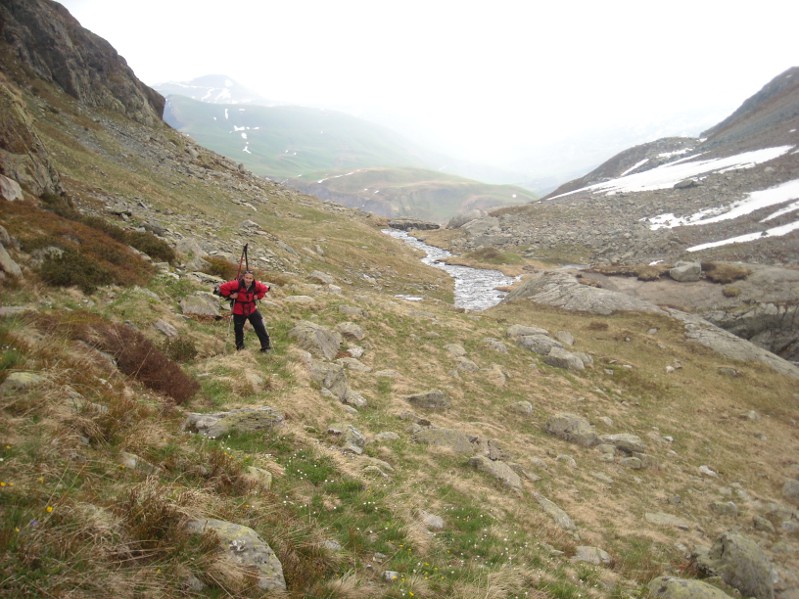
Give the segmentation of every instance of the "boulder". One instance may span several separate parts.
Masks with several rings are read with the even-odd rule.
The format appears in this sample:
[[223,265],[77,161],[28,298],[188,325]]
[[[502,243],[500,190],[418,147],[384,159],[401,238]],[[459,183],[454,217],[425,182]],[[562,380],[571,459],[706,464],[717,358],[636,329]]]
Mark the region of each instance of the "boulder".
[[582,358],[577,354],[569,351],[559,346],[555,346],[550,349],[549,353],[542,358],[545,363],[551,366],[569,370],[577,371],[586,369]]
[[413,433],[412,437],[413,441],[422,444],[435,446],[446,447],[458,454],[467,455],[472,455],[482,448],[478,437],[454,429],[440,428],[420,428]]
[[219,298],[208,292],[196,292],[182,299],[180,303],[183,314],[191,316],[211,317],[216,318],[220,316],[220,305]]
[[199,433],[211,438],[217,438],[232,432],[254,432],[271,430],[281,425],[285,419],[282,413],[268,406],[264,406],[256,408],[242,408],[226,412],[210,413],[189,413],[181,428],[189,431]]
[[489,459],[487,456],[481,455],[471,457],[469,464],[479,471],[489,475],[498,480],[505,486],[516,492],[520,492],[522,487],[520,477],[509,465],[502,461]]
[[633,311],[651,313],[662,313],[661,309],[655,304],[631,296],[621,292],[598,288],[580,283],[574,275],[558,271],[549,271],[527,280],[521,285],[513,289],[502,301],[507,302],[526,299],[534,302],[570,310],[600,315],[607,315],[622,311]]
[[10,256],[1,242],[0,245],[0,270],[8,274],[18,278],[22,276],[22,271],[20,267]]
[[0,198],[7,201],[11,201],[11,202],[23,199],[23,192],[21,187],[18,182],[3,175],[0,175]]
[[699,571],[708,576],[718,576],[728,585],[739,590],[744,597],[754,597],[758,599],[773,599],[775,573],[772,565],[763,551],[754,541],[739,533],[732,531],[727,531],[720,536],[706,554],[697,556],[696,560]]
[[685,579],[667,576],[663,576],[654,579],[648,584],[649,593],[652,598],[665,599],[729,599],[729,595],[718,588],[700,580]]
[[669,276],[674,280],[680,282],[695,282],[700,280],[702,274],[701,265],[699,262],[688,262],[682,261],[677,263],[674,267],[669,270]]
[[594,429],[586,419],[578,415],[567,413],[559,413],[549,418],[545,426],[545,431],[564,440],[572,442],[582,446],[590,447],[598,443],[599,439],[597,434]]
[[295,340],[299,346],[312,354],[325,359],[330,360],[336,357],[338,353],[343,340],[342,336],[339,332],[330,330],[318,324],[308,321],[301,321],[289,332],[289,337]]
[[[208,532],[213,532],[219,540],[219,544],[233,563],[230,567],[237,567],[254,568],[257,573],[257,587],[264,591],[286,591],[286,584],[281,563],[272,549],[254,530],[248,527],[225,521],[213,519],[197,519],[187,522],[187,529],[190,533],[201,534]],[[219,561],[216,565],[224,567],[225,561]]]
[[16,392],[23,392],[44,382],[46,378],[41,375],[31,372],[11,372],[6,379],[0,386],[0,397]]
[[432,410],[442,410],[447,409],[450,405],[450,400],[442,391],[434,389],[426,392],[412,394],[404,397],[404,399],[415,407]]

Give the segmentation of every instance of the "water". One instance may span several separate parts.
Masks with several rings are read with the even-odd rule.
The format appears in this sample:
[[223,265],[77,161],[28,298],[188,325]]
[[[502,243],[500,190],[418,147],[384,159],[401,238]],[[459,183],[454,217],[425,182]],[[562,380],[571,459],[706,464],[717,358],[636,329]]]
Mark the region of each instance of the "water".
[[[453,277],[455,283],[454,296],[454,303],[456,307],[472,310],[484,310],[496,305],[504,298],[507,293],[496,289],[496,287],[508,286],[516,282],[518,278],[510,277],[497,270],[480,269],[463,266],[446,264],[442,260],[452,255],[450,252],[427,244],[409,235],[405,231],[390,229],[383,232],[425,252],[426,256],[422,259],[423,263],[443,270]],[[422,298],[414,297],[406,299],[419,300]]]

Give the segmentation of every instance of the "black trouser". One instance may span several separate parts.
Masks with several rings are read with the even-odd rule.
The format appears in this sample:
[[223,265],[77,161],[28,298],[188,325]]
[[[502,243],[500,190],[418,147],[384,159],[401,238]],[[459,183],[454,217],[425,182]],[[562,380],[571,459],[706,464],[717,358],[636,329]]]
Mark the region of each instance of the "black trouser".
[[249,319],[260,341],[261,349],[266,349],[271,347],[270,340],[261,315],[256,309],[255,311],[248,316],[245,315],[233,314],[236,350],[244,349],[244,327],[245,321]]

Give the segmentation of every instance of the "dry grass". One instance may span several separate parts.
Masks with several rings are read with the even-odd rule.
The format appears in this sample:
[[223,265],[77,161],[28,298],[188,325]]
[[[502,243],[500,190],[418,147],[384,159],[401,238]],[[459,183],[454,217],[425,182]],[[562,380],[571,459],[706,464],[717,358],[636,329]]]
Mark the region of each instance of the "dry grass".
[[705,278],[713,282],[726,285],[746,278],[752,271],[744,265],[738,263],[722,262],[703,262],[701,265]]

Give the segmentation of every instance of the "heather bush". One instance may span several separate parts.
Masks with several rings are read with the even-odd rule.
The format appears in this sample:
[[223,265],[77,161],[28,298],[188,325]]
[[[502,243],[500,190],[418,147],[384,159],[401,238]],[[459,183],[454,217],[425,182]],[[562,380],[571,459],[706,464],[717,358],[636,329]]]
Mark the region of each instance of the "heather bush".
[[170,263],[174,262],[176,255],[174,250],[168,243],[149,232],[143,231],[132,231],[121,228],[98,217],[88,216],[82,216],[79,221],[93,228],[103,232],[119,242],[129,245],[146,254],[155,260],[165,261]]
[[78,333],[79,338],[97,345],[103,350],[113,355],[120,371],[138,380],[147,387],[171,397],[178,405],[188,401],[200,388],[198,383],[182,371],[178,365],[138,331],[132,327],[122,324],[114,324],[101,321]]
[[714,283],[725,284],[733,283],[735,281],[745,279],[751,272],[748,268],[740,264],[725,262],[703,262],[701,266],[706,278]]
[[198,355],[198,351],[193,340],[189,338],[180,337],[175,339],[167,339],[162,346],[164,353],[171,359],[177,362],[187,362],[193,360]]
[[43,280],[49,284],[63,287],[76,286],[88,294],[93,293],[98,286],[112,283],[114,279],[111,273],[95,261],[87,257],[79,251],[69,248],[62,248],[60,255],[50,254],[44,259],[38,271]]
[[204,259],[207,265],[202,271],[206,273],[227,280],[231,280],[235,278],[238,272],[238,266],[226,259],[218,256],[206,256]]
[[167,242],[148,232],[140,231],[126,231],[126,240],[128,244],[151,257],[152,259],[172,263],[176,260],[176,255],[174,250]]

